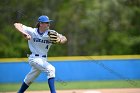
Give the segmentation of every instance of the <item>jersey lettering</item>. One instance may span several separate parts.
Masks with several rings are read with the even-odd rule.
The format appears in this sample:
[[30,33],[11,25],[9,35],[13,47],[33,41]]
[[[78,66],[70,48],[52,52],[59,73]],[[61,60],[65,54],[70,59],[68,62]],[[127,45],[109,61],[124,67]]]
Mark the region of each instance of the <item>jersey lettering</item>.
[[45,40],[37,38],[33,38],[33,41],[36,42],[46,43],[47,44],[51,42],[49,40]]
[[28,40],[28,43],[30,51],[35,54],[47,55],[48,52],[50,47],[51,47],[52,44],[49,39],[47,35],[47,29],[46,32],[42,35],[44,36],[40,36],[38,32],[37,33],[37,28],[34,28],[28,27],[24,25],[23,27],[24,31],[28,32],[27,33],[31,35],[32,39]]

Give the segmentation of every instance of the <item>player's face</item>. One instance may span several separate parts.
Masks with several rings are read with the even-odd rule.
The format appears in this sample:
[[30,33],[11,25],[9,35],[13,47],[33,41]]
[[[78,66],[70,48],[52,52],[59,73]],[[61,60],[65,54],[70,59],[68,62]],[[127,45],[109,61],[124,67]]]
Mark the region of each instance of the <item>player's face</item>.
[[43,29],[47,28],[45,29],[49,28],[50,24],[49,22],[42,22],[44,23],[40,23],[40,27],[45,28]]

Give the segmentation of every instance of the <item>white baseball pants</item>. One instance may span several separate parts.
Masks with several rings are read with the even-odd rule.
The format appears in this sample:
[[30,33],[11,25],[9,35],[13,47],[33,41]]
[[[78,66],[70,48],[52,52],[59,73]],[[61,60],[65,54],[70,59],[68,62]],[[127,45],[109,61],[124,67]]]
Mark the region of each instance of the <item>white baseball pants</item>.
[[29,58],[29,63],[32,67],[31,70],[26,76],[24,80],[24,82],[28,85],[30,85],[33,81],[36,77],[37,79],[37,77],[41,72],[45,72],[47,74],[48,78],[52,78],[55,77],[55,67],[51,65],[51,64],[46,61],[46,58],[40,57],[37,57],[33,58]]

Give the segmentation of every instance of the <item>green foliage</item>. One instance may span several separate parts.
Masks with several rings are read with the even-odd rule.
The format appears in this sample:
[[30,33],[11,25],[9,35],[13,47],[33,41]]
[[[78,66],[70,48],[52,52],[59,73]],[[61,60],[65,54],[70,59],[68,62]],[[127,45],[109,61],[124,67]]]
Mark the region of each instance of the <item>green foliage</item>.
[[1,32],[0,37],[1,45],[0,49],[1,57],[26,57],[26,54],[30,52],[28,48],[27,42],[16,30],[13,25],[14,22],[20,22],[28,26],[36,27],[35,26],[38,16],[43,15],[47,15],[55,21],[51,24],[51,28],[63,34],[67,37],[68,41],[65,45],[55,45],[51,48],[49,52],[49,56],[65,56],[70,55],[68,56],[79,55],[97,55],[130,54],[140,54],[140,26],[139,28],[140,20],[140,1],[138,0],[41,0],[43,1],[35,0],[26,0],[22,1],[22,3],[18,0],[2,0],[3,3],[0,4],[0,9],[1,15],[0,19],[1,25],[0,23]]

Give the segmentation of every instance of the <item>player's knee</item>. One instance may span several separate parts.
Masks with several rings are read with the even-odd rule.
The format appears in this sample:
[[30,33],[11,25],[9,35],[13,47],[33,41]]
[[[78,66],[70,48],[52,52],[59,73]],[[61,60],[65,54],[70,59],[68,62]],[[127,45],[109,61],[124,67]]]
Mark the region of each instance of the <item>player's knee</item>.
[[32,83],[32,82],[26,79],[24,79],[24,81],[29,87]]
[[48,66],[47,70],[48,78],[52,78],[55,77],[55,67],[51,65],[49,66]]

